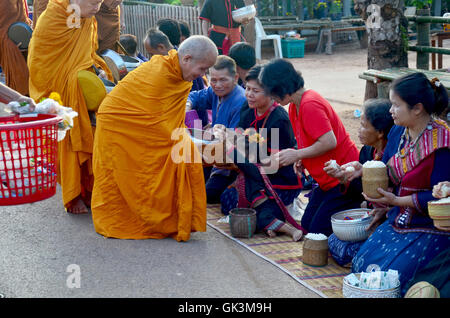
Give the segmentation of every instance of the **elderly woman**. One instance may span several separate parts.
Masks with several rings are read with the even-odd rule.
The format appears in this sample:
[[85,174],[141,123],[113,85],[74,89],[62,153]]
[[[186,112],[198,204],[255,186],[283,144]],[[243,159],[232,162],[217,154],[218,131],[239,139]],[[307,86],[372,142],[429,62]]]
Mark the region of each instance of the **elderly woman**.
[[[364,104],[364,111],[361,117],[360,126],[358,135],[360,142],[364,145],[360,151],[359,161],[347,163],[341,166],[331,164],[331,162],[327,162],[323,170],[341,182],[343,191],[351,194],[355,200],[365,205],[364,198],[362,194],[361,170],[364,163],[371,160],[382,160],[387,141],[387,137],[394,123],[390,112],[391,102],[387,99],[369,99]],[[334,233],[328,239],[330,253],[339,265],[343,265],[349,263],[356,254],[362,242],[344,242],[339,240]],[[376,218],[367,230],[373,228],[376,223]],[[353,172],[349,172],[345,169],[352,167]],[[378,210],[371,211],[375,216]]]
[[281,166],[288,166],[294,164],[294,168],[299,172],[301,168],[306,168],[310,174],[319,186],[313,189],[308,204],[302,217],[301,224],[308,232],[321,233],[328,235],[332,234],[331,217],[334,213],[342,210],[359,207],[359,203],[354,201],[353,197],[340,191],[340,185],[338,180],[329,176],[323,169],[325,163],[331,160],[336,160],[337,164],[342,164],[353,161],[357,161],[359,155],[358,150],[346,131],[339,117],[328,102],[314,90],[305,90],[303,77],[294,68],[290,62],[280,59],[274,59],[265,66],[260,76],[260,80],[266,91],[270,95],[278,102],[283,105],[289,104],[289,116],[298,145],[298,149],[291,148],[280,151],[276,156]]
[[[248,103],[248,108],[245,104],[241,111],[238,127],[241,132],[245,129],[244,134],[238,134],[238,138],[245,138],[246,149],[235,149],[239,142],[230,145],[229,149],[233,149],[233,160],[241,172],[234,186],[225,190],[221,197],[222,211],[225,215],[234,207],[251,207],[257,211],[257,229],[265,231],[271,238],[278,232],[290,235],[294,241],[300,240],[304,232],[300,226],[294,221],[287,211],[286,206],[292,203],[299,194],[302,186],[291,165],[269,171],[270,167],[265,164],[264,157],[269,158],[270,153],[275,153],[281,150],[296,147],[296,142],[287,112],[269,96],[267,96],[258,79],[261,70],[261,66],[254,66],[248,73],[246,77],[246,89],[245,93]],[[260,142],[265,143],[267,149],[255,140],[257,147],[252,147],[249,143],[256,136]],[[227,142],[231,139],[227,137]]]
[[433,199],[432,190],[434,185],[450,179],[450,131],[445,122],[435,117],[448,108],[448,97],[446,89],[437,79],[429,81],[423,73],[414,73],[399,78],[393,82],[390,90],[391,112],[395,125],[406,127],[398,143],[396,153],[387,163],[389,177],[394,186],[394,192],[390,192],[378,189],[382,197],[377,200],[364,195],[367,200],[377,204],[382,204],[390,207],[386,219],[360,248],[352,263],[352,272],[366,271],[369,265],[377,264],[384,271],[389,269],[398,270],[403,294],[409,280],[435,257],[450,247],[450,233],[436,228],[428,214],[427,203]]

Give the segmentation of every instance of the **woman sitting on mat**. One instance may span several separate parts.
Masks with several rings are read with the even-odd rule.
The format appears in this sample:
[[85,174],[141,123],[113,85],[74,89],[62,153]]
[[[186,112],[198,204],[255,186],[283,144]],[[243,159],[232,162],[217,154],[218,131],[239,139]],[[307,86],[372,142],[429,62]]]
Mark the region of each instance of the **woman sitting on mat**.
[[[340,182],[342,191],[350,193],[354,198],[354,200],[361,203],[363,207],[367,207],[367,203],[362,195],[362,189],[361,170],[364,163],[371,160],[382,160],[385,148],[388,142],[387,137],[394,123],[390,112],[391,102],[387,99],[369,99],[364,104],[364,111],[361,117],[360,126],[358,136],[360,141],[363,145],[360,151],[359,160],[345,164],[341,166],[332,164],[331,161],[325,164],[324,171],[332,177],[337,178]],[[343,265],[349,263],[356,254],[362,242],[347,242],[339,240],[335,234],[331,234],[328,239],[330,253],[339,265]],[[376,217],[367,230],[374,228],[377,220]],[[378,215],[377,209],[370,211],[374,215]],[[345,170],[349,167],[352,167],[353,172]]]
[[[301,181],[297,176],[292,165],[269,171],[267,165],[261,163],[264,156],[269,159],[269,155],[283,149],[296,147],[296,142],[287,112],[269,97],[265,93],[258,79],[261,70],[261,66],[255,66],[248,73],[246,77],[246,90],[245,94],[248,102],[248,107],[243,107],[240,116],[238,139],[245,140],[245,143],[238,142],[230,144],[227,148],[232,155],[233,161],[239,169],[240,173],[234,185],[225,190],[221,197],[222,212],[227,215],[231,209],[238,207],[251,207],[257,211],[257,229],[265,231],[272,238],[278,232],[290,235],[294,241],[300,240],[305,231],[293,220],[286,208],[299,194],[302,188]],[[234,137],[226,134],[227,143]],[[243,152],[238,146],[242,144],[246,144]],[[250,132],[250,136],[241,133],[245,130]],[[278,141],[278,147],[273,145]],[[255,142],[252,146],[250,142]]]
[[448,95],[445,87],[436,79],[429,81],[423,73],[414,73],[399,78],[393,82],[390,91],[390,98],[392,105],[390,111],[396,125],[406,127],[398,145],[397,150],[387,163],[388,175],[394,186],[394,192],[383,191],[380,187],[377,191],[383,196],[377,200],[364,195],[366,200],[391,207],[385,216],[388,217],[363,244],[352,261],[352,272],[366,271],[369,265],[377,264],[383,272],[389,269],[397,270],[400,274],[401,292],[405,293],[407,284],[414,274],[422,269],[437,255],[450,247],[450,232],[441,230],[435,227],[428,213],[428,202],[437,199],[432,196],[432,187],[440,182],[450,180],[450,130],[445,122],[435,117],[448,108]]
[[356,208],[360,205],[348,194],[343,194],[340,190],[340,184],[338,180],[327,175],[323,169],[325,163],[331,160],[336,160],[337,164],[342,164],[358,160],[359,152],[346,130],[339,117],[328,102],[314,90],[307,90],[304,86],[304,79],[291,63],[282,59],[275,59],[264,66],[259,78],[267,93],[283,106],[289,104],[289,116],[298,145],[298,149],[284,149],[275,155],[278,159],[280,166],[289,166],[293,164],[299,172],[303,166],[318,184],[312,191],[308,204],[302,217],[301,224],[308,232],[324,234],[328,236],[332,233],[331,216],[335,213],[347,209]]

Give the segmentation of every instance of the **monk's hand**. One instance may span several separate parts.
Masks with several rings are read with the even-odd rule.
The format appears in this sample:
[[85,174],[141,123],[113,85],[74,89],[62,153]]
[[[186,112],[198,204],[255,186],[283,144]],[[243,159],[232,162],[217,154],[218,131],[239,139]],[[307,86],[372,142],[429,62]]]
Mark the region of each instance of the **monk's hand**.
[[365,193],[362,193],[364,197],[366,200],[374,203],[379,205],[390,206],[396,206],[398,197],[391,192],[386,191],[381,188],[376,189],[383,196],[380,198],[372,198],[368,197]]
[[370,211],[368,214],[374,217],[369,225],[366,229],[367,232],[373,233],[378,226],[383,222],[384,222],[386,214],[389,210],[389,208],[387,207],[384,207],[380,208],[376,208]]
[[17,102],[21,103],[25,103],[29,104],[29,109],[32,113],[34,111],[36,107],[36,103],[35,102],[32,98],[25,96],[24,97],[23,95],[18,98],[17,97]]
[[302,158],[299,158],[298,150],[292,149],[284,149],[274,155],[275,156],[275,160],[277,160],[279,165],[281,167],[290,165],[296,162]]

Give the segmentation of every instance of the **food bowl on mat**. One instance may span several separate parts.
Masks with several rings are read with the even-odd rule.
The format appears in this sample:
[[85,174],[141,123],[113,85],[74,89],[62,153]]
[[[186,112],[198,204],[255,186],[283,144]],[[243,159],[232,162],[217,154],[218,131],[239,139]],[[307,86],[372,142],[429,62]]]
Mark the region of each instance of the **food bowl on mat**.
[[243,21],[253,19],[256,15],[256,9],[254,5],[252,4],[232,11],[232,17],[234,21],[238,23],[242,23]]
[[231,210],[229,214],[230,216],[229,225],[230,223],[230,230],[233,237],[242,238],[248,238],[252,237],[256,230],[256,210],[249,208],[236,208]]
[[[344,277],[342,290],[344,298],[400,298],[400,281],[395,287],[387,288],[373,289],[365,288],[357,286],[353,286],[347,279],[347,277]],[[360,280],[360,273],[355,273],[356,278]]]
[[366,229],[374,218],[367,213],[372,210],[369,209],[358,208],[360,209],[355,209],[345,210],[334,214],[331,218],[331,222],[333,231],[337,238],[343,241],[347,241],[354,242],[365,240],[369,236],[369,232]]

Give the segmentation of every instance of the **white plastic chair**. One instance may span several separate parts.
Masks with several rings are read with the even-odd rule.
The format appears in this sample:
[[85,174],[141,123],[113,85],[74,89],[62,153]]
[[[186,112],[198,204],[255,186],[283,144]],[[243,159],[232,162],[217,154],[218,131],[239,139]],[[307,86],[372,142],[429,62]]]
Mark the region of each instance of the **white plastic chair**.
[[281,39],[280,35],[276,34],[268,35],[266,34],[262,25],[260,21],[256,16],[255,18],[255,29],[256,33],[255,50],[255,54],[257,59],[261,60],[261,42],[264,40],[271,40],[273,41],[275,56],[282,59],[283,55],[282,54]]

